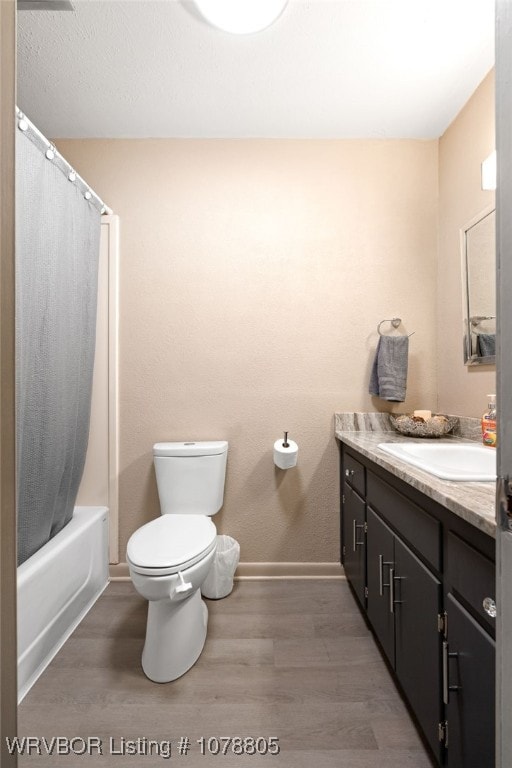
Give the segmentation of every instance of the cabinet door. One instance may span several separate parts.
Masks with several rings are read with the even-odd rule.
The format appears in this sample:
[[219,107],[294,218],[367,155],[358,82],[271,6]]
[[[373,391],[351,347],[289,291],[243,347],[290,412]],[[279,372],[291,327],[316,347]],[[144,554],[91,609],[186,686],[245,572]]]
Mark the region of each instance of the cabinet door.
[[438,726],[442,719],[441,654],[441,637],[438,631],[437,619],[441,604],[441,584],[437,579],[403,543],[400,539],[395,538],[395,568],[391,570],[390,579],[392,593],[390,599],[394,599],[395,621],[395,667],[396,673],[426,738],[438,760],[442,759],[438,735]]
[[457,601],[450,593],[447,600],[448,646],[446,650],[445,663],[447,667],[447,675],[445,687],[457,689],[443,692],[447,700],[446,717],[448,724],[448,737],[447,762],[448,768],[494,768],[495,762],[495,644],[492,639]]
[[395,663],[394,616],[390,606],[390,571],[394,566],[394,535],[377,514],[368,505],[367,512],[367,584],[368,588],[367,607],[368,618],[386,655],[393,667]]
[[343,531],[344,565],[346,575],[351,583],[356,595],[363,606],[365,605],[366,567],[365,569],[366,557],[365,512],[365,503],[349,485],[345,483],[344,488]]

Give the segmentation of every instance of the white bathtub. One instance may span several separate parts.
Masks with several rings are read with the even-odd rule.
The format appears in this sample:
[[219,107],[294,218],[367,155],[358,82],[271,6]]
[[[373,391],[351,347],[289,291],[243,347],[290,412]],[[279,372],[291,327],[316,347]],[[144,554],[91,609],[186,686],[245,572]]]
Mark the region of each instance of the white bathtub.
[[18,567],[18,702],[22,699],[74,630],[108,584],[108,509],[104,507],[76,507],[72,519],[63,530],[34,555]]

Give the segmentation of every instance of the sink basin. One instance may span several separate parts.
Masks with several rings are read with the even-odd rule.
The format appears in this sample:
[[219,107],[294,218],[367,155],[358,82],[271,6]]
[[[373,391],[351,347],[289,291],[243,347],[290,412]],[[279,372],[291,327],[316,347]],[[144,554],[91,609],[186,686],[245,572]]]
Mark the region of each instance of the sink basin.
[[380,449],[411,465],[419,468],[442,479],[457,481],[486,481],[490,482],[496,480],[496,453],[495,449],[476,444],[458,443],[436,443],[403,442],[399,443],[382,443],[378,445]]

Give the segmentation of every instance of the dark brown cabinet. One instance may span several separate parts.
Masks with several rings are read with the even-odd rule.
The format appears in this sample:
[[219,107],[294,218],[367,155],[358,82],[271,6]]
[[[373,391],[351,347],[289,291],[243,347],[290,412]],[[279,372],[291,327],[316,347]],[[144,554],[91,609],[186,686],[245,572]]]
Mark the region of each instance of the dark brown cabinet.
[[494,768],[495,760],[494,728],[495,708],[495,642],[452,595],[447,595],[447,638],[443,645],[445,675],[443,683],[448,733],[447,764],[449,768]]
[[457,532],[451,531],[446,535],[445,600],[446,621],[444,643],[444,695],[446,719],[448,726],[448,738],[447,761],[448,768],[494,768],[495,760],[494,725],[495,715],[495,617],[492,616],[495,596],[495,568],[493,560]]
[[395,667],[395,626],[394,615],[390,604],[392,597],[390,590],[390,571],[395,567],[394,552],[394,534],[376,513],[368,506],[367,513],[367,584],[368,590],[367,615],[382,648],[392,667]]
[[410,550],[400,539],[395,537],[395,568],[391,570],[390,583],[395,585],[392,596],[395,604],[395,672],[428,743],[437,758],[441,759],[441,747],[438,734],[442,714],[441,693],[441,640],[437,625],[437,619],[442,603],[442,584]]
[[440,743],[438,737],[438,727],[442,717],[441,702],[441,640],[437,625],[437,617],[441,609],[442,597],[442,587],[439,581],[368,505],[367,512],[367,568],[368,580],[367,615],[384,652],[395,672],[403,690],[413,709],[432,750],[440,757]]
[[345,484],[344,499],[343,537],[344,561],[345,572],[352,585],[355,594],[363,607],[365,603],[366,570],[366,521],[365,502],[350,485]]
[[347,577],[406,698],[435,759],[447,768],[494,768],[494,674],[495,664],[494,621],[489,607],[494,599],[495,568],[493,539],[364,457],[343,446],[341,455],[342,487],[342,559]]

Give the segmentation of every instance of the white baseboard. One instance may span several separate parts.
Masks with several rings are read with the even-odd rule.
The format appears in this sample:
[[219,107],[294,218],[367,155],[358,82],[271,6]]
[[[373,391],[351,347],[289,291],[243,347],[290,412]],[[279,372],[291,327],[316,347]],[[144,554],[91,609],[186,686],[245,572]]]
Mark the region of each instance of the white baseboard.
[[[304,562],[285,562],[281,563],[263,562],[240,562],[235,575],[235,580],[297,579],[345,579],[344,571],[340,563],[330,562],[322,563]],[[127,563],[110,564],[110,580],[115,581],[129,581],[130,579]]]

